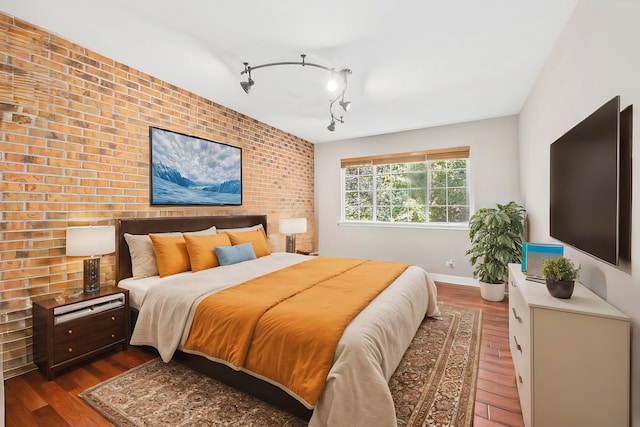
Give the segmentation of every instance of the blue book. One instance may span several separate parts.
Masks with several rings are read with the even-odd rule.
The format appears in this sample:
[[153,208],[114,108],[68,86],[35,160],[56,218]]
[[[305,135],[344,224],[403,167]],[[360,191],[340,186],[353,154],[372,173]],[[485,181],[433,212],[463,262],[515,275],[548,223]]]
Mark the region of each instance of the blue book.
[[524,242],[522,246],[522,261],[521,268],[522,272],[526,274],[528,278],[542,278],[542,264],[545,259],[563,256],[564,246],[560,244],[541,244],[526,242]]

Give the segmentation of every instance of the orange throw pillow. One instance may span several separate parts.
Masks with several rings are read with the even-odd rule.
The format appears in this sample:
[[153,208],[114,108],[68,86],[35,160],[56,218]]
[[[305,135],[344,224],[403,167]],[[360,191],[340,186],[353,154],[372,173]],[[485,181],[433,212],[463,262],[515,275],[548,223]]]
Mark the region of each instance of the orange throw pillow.
[[195,272],[219,266],[219,262],[214,250],[215,246],[232,246],[228,234],[222,234],[204,235],[196,235],[184,234],[184,238],[189,256],[192,271]]
[[160,277],[164,277],[191,270],[189,255],[183,235],[167,237],[163,237],[155,234],[148,234],[152,241],[157,261],[158,269]]
[[233,246],[234,245],[251,242],[253,246],[254,251],[257,258],[271,254],[264,231],[262,228],[261,228],[256,230],[243,232],[231,232],[227,233]]

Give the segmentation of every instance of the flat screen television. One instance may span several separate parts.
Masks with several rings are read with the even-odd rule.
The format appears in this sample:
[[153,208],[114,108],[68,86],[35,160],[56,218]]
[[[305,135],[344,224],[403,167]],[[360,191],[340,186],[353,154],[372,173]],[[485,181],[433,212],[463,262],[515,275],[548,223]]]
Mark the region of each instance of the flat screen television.
[[150,205],[228,205],[237,206],[242,205],[242,149],[237,147],[193,136],[154,127],[149,127],[150,146]]
[[555,141],[550,148],[550,233],[552,237],[610,264],[618,265],[621,258],[630,258],[630,236],[631,176],[630,109],[625,110],[623,121],[625,129],[621,129],[620,99],[617,95]]

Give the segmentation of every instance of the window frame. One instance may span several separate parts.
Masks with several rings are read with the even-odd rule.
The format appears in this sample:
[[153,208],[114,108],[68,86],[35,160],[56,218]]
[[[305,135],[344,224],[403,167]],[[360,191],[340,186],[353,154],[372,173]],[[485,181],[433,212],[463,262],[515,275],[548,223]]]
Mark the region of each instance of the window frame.
[[[339,225],[346,226],[386,227],[399,228],[463,229],[468,230],[468,221],[464,222],[386,222],[374,220],[369,221],[345,219],[346,203],[346,175],[345,170],[350,167],[359,167],[370,166],[374,168],[378,165],[404,163],[462,159],[466,159],[466,186],[470,218],[474,211],[473,207],[470,178],[470,165],[469,146],[463,146],[443,149],[436,149],[416,152],[391,154],[342,159],[340,163],[341,207]],[[427,164],[425,168],[426,178],[425,186],[426,196],[426,216],[429,217],[429,195],[431,186],[430,168]],[[376,216],[377,200],[376,173],[373,169],[372,192],[372,206],[374,210],[374,219]]]

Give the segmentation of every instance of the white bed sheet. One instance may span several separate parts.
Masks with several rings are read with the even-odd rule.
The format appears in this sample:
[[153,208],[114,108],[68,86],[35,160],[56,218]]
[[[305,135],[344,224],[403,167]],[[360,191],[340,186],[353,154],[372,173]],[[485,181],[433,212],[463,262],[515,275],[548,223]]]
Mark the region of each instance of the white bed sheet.
[[161,283],[164,281],[174,280],[181,276],[187,276],[193,273],[190,272],[185,272],[172,276],[161,278],[158,276],[152,276],[139,279],[129,278],[123,279],[118,283],[118,287],[126,289],[129,291],[130,306],[134,309],[139,310],[144,300],[144,298],[148,290],[157,284]]
[[[350,323],[339,342],[325,388],[314,410],[309,427],[336,425],[389,427],[396,424],[395,410],[387,382],[395,370],[425,315],[435,317],[439,316],[436,286],[425,271],[412,265]],[[193,273],[183,273],[143,284],[133,291],[140,306],[139,316],[131,340],[133,345],[150,345],[156,348],[165,362],[169,361],[177,349],[186,341],[197,304],[206,296],[250,279],[313,258],[302,255],[283,253],[275,253],[255,260]]]

